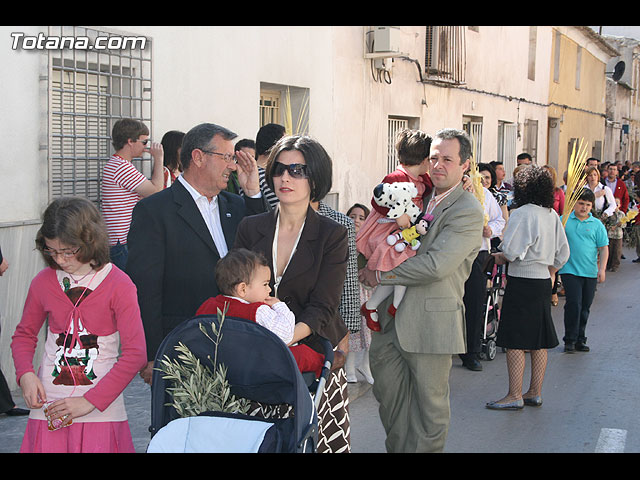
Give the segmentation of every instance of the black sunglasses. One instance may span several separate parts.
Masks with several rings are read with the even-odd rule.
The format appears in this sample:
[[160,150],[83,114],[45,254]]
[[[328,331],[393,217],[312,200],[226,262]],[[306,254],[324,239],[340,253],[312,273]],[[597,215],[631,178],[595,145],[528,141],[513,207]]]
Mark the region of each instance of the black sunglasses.
[[286,170],[292,178],[300,179],[307,178],[307,165],[301,164],[296,163],[287,165],[276,161],[272,169],[271,176],[274,177],[278,177],[283,175]]

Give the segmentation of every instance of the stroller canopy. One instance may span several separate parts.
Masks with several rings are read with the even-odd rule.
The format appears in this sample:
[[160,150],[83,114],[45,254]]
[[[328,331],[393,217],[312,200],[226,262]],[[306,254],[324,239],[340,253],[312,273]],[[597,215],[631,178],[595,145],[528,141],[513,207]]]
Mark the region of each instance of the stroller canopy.
[[[290,350],[277,336],[265,328],[251,321],[227,316],[223,322],[216,360],[227,368],[227,378],[233,395],[265,404],[276,405],[287,404],[293,407],[293,431],[290,451],[295,451],[296,447],[317,424],[317,417],[310,392],[297,366]],[[172,360],[178,355],[174,348],[180,343],[184,344],[201,362],[212,370],[215,345],[200,331],[200,323],[205,324],[208,334],[212,337],[210,325],[213,321],[218,327],[219,321],[216,315],[201,315],[185,321],[173,330],[163,341],[156,356],[156,369],[153,373],[152,388],[151,432],[153,436],[163,427],[179,417],[171,404],[172,399],[167,389],[171,384],[162,378],[164,373],[157,370],[160,361],[166,356]],[[171,426],[179,431],[187,427],[190,421],[184,420]],[[251,425],[245,426],[250,429],[261,428]],[[208,420],[200,423],[216,422],[220,420]]]

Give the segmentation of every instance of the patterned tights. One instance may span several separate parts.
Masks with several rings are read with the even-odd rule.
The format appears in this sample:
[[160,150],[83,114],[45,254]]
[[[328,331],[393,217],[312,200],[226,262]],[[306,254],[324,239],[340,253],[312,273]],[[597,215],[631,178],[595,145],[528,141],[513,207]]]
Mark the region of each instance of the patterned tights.
[[534,350],[530,350],[531,362],[531,377],[529,389],[526,393],[522,394],[523,376],[524,378],[526,351],[524,350],[507,349],[506,355],[507,359],[507,366],[509,378],[509,393],[500,403],[518,400],[523,397],[529,398],[541,395],[541,391],[547,364],[547,349]]

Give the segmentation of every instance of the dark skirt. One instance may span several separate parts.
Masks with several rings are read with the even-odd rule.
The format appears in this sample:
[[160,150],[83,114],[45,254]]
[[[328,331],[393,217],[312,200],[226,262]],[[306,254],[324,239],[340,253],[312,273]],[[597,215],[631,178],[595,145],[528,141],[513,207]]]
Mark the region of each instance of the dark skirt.
[[551,301],[552,285],[550,279],[532,279],[508,276],[502,307],[496,342],[498,346],[511,349],[533,350],[554,348],[559,344],[551,312]]

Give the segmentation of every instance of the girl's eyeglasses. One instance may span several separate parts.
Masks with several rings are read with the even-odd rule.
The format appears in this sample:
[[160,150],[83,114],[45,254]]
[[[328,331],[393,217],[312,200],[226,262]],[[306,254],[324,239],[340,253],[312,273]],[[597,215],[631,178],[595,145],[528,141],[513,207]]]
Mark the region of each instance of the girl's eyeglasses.
[[272,169],[271,173],[272,177],[278,177],[283,175],[286,170],[291,178],[301,179],[308,178],[307,173],[307,165],[303,164],[293,163],[295,164],[284,164],[276,161]]
[[44,254],[54,258],[60,255],[61,255],[65,258],[70,258],[74,256],[79,252],[80,248],[81,247],[79,247],[73,251],[71,250],[56,251],[56,250],[48,248],[49,247],[44,247],[42,251],[43,251]]

